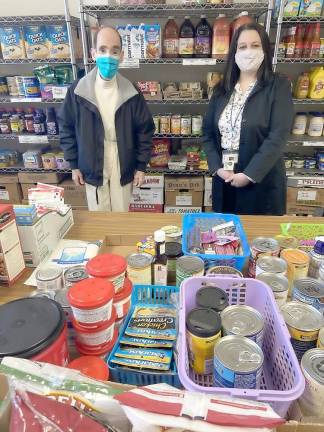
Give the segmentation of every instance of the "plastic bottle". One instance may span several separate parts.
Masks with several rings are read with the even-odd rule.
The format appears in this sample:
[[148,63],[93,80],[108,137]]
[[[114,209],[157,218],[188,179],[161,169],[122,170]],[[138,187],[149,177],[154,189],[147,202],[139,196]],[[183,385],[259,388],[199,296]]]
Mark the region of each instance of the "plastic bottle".
[[179,28],[173,16],[169,16],[163,32],[163,57],[168,58],[177,58],[179,55]]
[[189,58],[193,57],[194,53],[194,49],[195,31],[194,27],[191,21],[189,16],[186,16],[184,21],[180,28],[179,47],[179,51],[180,57],[185,58]]
[[324,99],[324,68],[322,67],[317,67],[311,72],[310,77],[310,83],[308,95],[309,98],[316,100]]
[[45,124],[46,118],[44,113],[43,110],[39,109],[37,109],[34,115],[34,126],[35,134],[39,135],[43,135],[46,134],[46,128]]
[[306,27],[304,42],[303,57],[304,58],[310,58],[311,48],[312,44],[314,27],[313,28],[312,24],[308,24]]
[[296,30],[295,41],[295,45],[294,58],[302,58],[303,54],[304,44],[304,33],[305,29],[303,25],[302,24],[298,24]]
[[53,107],[51,107],[47,109],[46,120],[46,124],[47,134],[50,135],[58,135],[58,124],[56,119],[56,115],[55,111]]
[[320,26],[320,22],[313,24],[313,36],[311,44],[310,54],[310,58],[315,59],[319,58],[320,56],[320,52],[321,42],[320,33],[321,29]]
[[228,53],[230,44],[230,23],[224,14],[219,14],[214,23],[213,28],[212,56],[213,58],[220,59],[225,59]]
[[195,33],[195,57],[200,58],[205,58],[211,56],[212,39],[212,30],[207,20],[205,15],[201,15],[201,19],[196,28]]
[[295,98],[300,99],[306,99],[308,94],[310,83],[310,78],[308,73],[304,72],[298,77],[295,88],[294,94]]
[[295,50],[296,40],[295,41],[296,33],[296,26],[289,28],[286,40],[286,53],[285,57],[288,58],[294,58],[295,54]]
[[16,112],[19,117],[19,121],[20,125],[19,126],[20,132],[25,132],[26,130],[24,118],[25,114],[23,109],[22,108],[18,108],[17,107]]
[[155,250],[155,260],[153,265],[154,273],[154,285],[167,286],[167,264],[168,260],[165,251],[165,231],[159,230],[154,232]]
[[243,25],[247,24],[255,22],[254,21],[254,19],[250,16],[249,15],[247,11],[242,11],[238,16],[232,23],[232,37],[237,29]]

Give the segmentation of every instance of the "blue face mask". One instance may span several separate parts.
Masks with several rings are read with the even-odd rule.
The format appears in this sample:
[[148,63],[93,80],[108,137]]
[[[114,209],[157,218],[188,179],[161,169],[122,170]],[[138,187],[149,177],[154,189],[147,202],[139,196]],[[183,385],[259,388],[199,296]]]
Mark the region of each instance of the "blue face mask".
[[119,59],[114,57],[108,56],[99,56],[97,57],[96,58],[96,63],[98,67],[100,74],[103,79],[112,79],[116,74],[118,70],[119,64]]

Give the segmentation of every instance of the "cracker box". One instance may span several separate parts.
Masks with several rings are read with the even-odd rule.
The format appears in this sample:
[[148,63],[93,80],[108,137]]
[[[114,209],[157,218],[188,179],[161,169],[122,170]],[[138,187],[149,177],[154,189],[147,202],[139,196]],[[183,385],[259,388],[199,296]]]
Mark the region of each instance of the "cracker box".
[[25,46],[23,37],[22,32],[20,27],[12,26],[8,26],[0,28],[0,35],[1,49],[3,58],[7,60],[20,59],[25,59],[26,57]]
[[44,25],[31,25],[29,26],[24,26],[24,33],[25,43],[27,58],[32,59],[42,59],[49,58],[50,54],[49,51],[47,35],[46,28]]
[[47,32],[49,43],[50,58],[54,58],[58,59],[65,58],[70,58],[70,51],[68,33],[66,24],[60,24],[56,25],[47,25]]

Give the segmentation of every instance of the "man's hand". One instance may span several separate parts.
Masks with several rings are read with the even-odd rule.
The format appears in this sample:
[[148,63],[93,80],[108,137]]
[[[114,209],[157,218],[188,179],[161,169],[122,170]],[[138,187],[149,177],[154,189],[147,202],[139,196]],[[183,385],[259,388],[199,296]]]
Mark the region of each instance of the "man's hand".
[[234,171],[223,170],[225,169],[222,168],[218,169],[217,174],[217,175],[225,181],[226,181],[231,178],[232,178],[234,173],[232,172]]
[[248,176],[247,176],[243,173],[242,173],[233,174],[233,175],[224,181],[227,183],[231,183],[231,186],[236,187],[238,188],[247,186],[250,182],[250,180]]
[[145,173],[141,171],[136,171],[134,176],[133,185],[136,187],[141,187],[143,184],[145,180]]
[[82,173],[81,172],[79,169],[75,169],[73,170],[72,171],[72,179],[77,186],[83,185],[85,184]]

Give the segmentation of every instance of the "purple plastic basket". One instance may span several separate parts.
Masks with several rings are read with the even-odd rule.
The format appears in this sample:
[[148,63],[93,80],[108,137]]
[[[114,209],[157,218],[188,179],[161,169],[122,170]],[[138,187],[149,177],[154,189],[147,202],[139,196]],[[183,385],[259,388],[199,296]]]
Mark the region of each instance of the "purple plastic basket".
[[[225,396],[236,397],[270,403],[273,409],[281,416],[285,416],[292,402],[298,398],[304,391],[305,383],[299,364],[290,342],[290,335],[277,307],[272,291],[263,282],[253,279],[234,279],[230,277],[208,277],[187,278],[182,284],[180,290],[180,308],[178,354],[178,374],[183,386],[188,390],[200,392],[206,392]],[[200,375],[193,372],[189,366],[186,337],[186,317],[189,311],[196,307],[196,292],[207,284],[213,284],[227,292],[230,304],[246,304],[258,310],[265,319],[265,330],[263,342],[264,364],[261,382],[261,388],[256,390],[213,387],[213,375]]]

